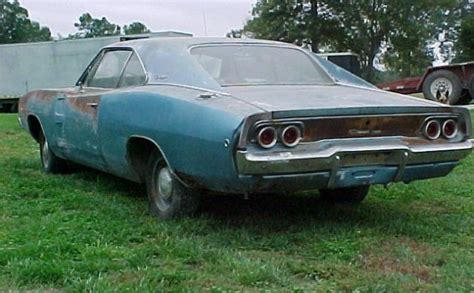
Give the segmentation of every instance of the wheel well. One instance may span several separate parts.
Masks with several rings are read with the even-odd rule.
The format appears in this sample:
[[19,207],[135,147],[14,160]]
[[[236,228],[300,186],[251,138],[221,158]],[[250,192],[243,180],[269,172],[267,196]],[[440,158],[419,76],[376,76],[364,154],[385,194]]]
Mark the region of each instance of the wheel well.
[[161,152],[155,143],[145,138],[137,137],[133,137],[128,140],[127,146],[127,156],[130,163],[133,169],[136,173],[140,182],[144,182],[145,180],[147,166],[149,158],[151,154],[154,150],[158,150],[162,156]]
[[28,126],[29,131],[32,137],[39,143],[40,139],[40,136],[42,132],[42,128],[40,123],[37,117],[30,115],[27,120]]

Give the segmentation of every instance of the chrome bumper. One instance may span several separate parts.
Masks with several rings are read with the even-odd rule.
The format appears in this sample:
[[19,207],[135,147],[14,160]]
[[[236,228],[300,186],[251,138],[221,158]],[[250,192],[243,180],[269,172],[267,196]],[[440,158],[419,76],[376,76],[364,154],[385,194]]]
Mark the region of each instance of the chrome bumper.
[[398,171],[393,181],[398,181],[402,178],[406,166],[431,163],[460,161],[471,153],[473,146],[472,140],[457,143],[435,144],[409,144],[398,138],[389,138],[381,140],[368,139],[329,141],[313,144],[301,145],[291,151],[287,149],[280,149],[276,151],[236,151],[236,162],[239,175],[275,175],[296,174],[323,171],[330,171],[329,187],[334,184],[338,170],[348,167],[367,166],[398,166]]

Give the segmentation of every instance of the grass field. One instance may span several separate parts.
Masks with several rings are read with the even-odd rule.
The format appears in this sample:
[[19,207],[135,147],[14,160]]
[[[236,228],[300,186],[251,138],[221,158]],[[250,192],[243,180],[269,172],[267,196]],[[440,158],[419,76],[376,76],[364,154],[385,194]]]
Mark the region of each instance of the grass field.
[[161,223],[149,215],[143,187],[104,174],[84,169],[68,175],[46,175],[41,172],[37,146],[31,138],[18,127],[15,114],[2,114],[0,120],[0,290],[130,291],[187,290],[198,291],[204,289],[224,290],[361,291],[474,291],[474,154],[465,160],[453,173],[444,178],[412,183],[373,188],[366,201],[358,207],[330,206],[318,200],[317,192],[288,196],[268,196],[247,200],[230,196],[206,197],[197,217]]

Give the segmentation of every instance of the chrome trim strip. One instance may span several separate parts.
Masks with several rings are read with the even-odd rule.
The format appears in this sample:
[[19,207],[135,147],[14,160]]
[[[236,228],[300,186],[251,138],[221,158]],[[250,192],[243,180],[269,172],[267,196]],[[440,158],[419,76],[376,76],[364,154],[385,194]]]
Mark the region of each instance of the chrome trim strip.
[[164,86],[177,87],[189,89],[192,89],[200,91],[214,93],[223,96],[232,96],[229,94],[224,92],[218,91],[211,89],[192,86],[182,84],[170,83],[149,82],[148,82],[146,85],[147,86]]

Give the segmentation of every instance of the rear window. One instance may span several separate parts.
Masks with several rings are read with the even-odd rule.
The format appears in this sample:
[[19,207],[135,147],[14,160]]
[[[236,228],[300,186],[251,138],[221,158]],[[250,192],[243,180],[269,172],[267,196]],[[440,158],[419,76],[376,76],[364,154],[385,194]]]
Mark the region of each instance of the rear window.
[[301,51],[296,49],[280,47],[251,45],[242,45],[237,45],[208,46],[192,48],[191,53],[202,67],[222,86],[245,85],[312,85],[333,83],[330,77],[307,55]]

